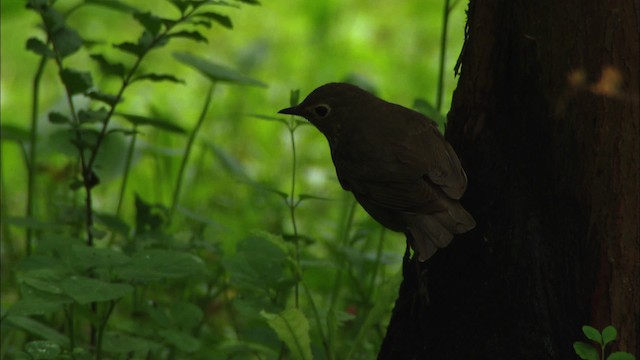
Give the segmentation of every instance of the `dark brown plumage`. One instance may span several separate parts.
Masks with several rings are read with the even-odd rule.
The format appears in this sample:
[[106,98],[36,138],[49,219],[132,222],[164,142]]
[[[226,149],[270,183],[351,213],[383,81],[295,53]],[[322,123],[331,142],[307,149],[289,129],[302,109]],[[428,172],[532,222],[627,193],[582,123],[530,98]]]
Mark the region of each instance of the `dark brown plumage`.
[[300,105],[281,110],[280,113],[302,116],[318,128],[327,138],[339,181],[344,189],[352,192],[359,203],[373,218],[391,230],[405,233],[421,261],[428,259],[440,248],[447,247],[454,235],[470,231],[475,225],[474,218],[457,202],[466,190],[467,177],[454,150],[445,140],[432,120],[417,112],[383,100],[353,85],[342,83],[330,83],[315,89]]

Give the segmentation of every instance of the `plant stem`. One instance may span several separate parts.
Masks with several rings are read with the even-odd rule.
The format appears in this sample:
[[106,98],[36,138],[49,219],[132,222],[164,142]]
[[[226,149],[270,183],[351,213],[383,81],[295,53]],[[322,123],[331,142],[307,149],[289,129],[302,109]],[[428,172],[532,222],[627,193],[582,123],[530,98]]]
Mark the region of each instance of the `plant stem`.
[[208,110],[216,84],[216,82],[212,82],[207,93],[203,107],[195,127],[189,135],[184,155],[183,156],[178,174],[176,186],[174,190],[172,202],[169,215],[169,223],[172,221],[179,198],[180,192],[182,185],[185,170],[195,139],[206,117]]
[[123,177],[118,201],[115,216],[119,216],[127,186],[128,181],[128,177],[130,173],[130,169],[137,138],[137,125],[134,125],[132,131],[132,136],[127,153],[125,165],[123,172]]
[[446,44],[448,29],[448,23],[450,11],[450,0],[445,0],[445,3],[443,15],[443,21],[440,44],[439,68],[437,89],[436,96],[436,109],[440,112],[442,108],[443,95],[444,91],[444,67],[446,55]]
[[[295,250],[295,261],[300,273],[298,277],[302,279],[300,259],[300,250],[297,226],[295,214],[295,209],[298,203],[294,202],[295,195],[296,173],[297,169],[296,168],[297,160],[294,131],[297,127],[290,122],[289,127],[290,139],[292,151],[292,164],[291,187],[288,207],[289,206],[291,221],[293,229],[293,235]],[[299,307],[299,281],[296,281],[294,289],[295,297],[295,308]]]
[[[37,143],[39,106],[39,97],[40,85],[45,66],[48,60],[46,56],[42,56],[39,63],[33,80],[31,124],[30,134],[29,155],[29,160],[27,164],[28,173],[27,186],[26,218],[29,219],[33,217],[34,210],[35,186],[35,176],[37,164],[37,150],[36,152]],[[32,249],[32,240],[33,232],[31,227],[26,227],[26,253],[30,256]]]

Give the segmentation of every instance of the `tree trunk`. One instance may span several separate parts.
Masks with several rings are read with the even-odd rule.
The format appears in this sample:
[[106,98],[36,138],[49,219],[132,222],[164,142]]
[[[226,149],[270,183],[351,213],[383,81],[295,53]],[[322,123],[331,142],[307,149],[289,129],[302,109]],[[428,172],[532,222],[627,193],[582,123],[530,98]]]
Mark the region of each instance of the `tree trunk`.
[[[589,324],[599,329],[613,324],[619,333],[614,349],[640,355],[640,133],[640,0],[585,1],[581,0],[472,0],[469,5],[467,37],[461,59],[462,70],[452,104],[446,136],[459,154],[469,178],[469,187],[462,203],[476,217],[478,228],[456,240],[425,263],[405,262],[405,275],[379,359],[576,359],[572,342],[584,339],[580,327]],[[419,281],[417,266],[426,274]],[[428,299],[421,289],[428,288]]]

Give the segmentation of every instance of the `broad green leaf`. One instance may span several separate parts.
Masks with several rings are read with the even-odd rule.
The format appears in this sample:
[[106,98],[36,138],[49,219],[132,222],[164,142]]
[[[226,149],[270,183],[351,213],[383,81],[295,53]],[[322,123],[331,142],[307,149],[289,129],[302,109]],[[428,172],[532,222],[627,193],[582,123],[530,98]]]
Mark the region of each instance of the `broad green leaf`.
[[93,85],[92,79],[90,73],[86,72],[82,72],[72,69],[66,68],[60,71],[60,76],[62,80],[69,92],[73,95],[85,92],[90,89]]
[[599,354],[597,350],[591,345],[583,342],[578,341],[573,343],[574,350],[579,357],[584,360],[599,360]]
[[49,122],[53,124],[69,124],[72,122],[71,121],[67,116],[57,112],[51,111],[48,115]]
[[113,63],[109,61],[101,54],[90,54],[90,58],[97,62],[102,72],[108,75],[113,75],[123,77],[125,73],[125,68],[123,64],[118,62],[119,63]]
[[201,259],[191,254],[184,252],[154,249],[140,251],[132,255],[132,261],[128,264],[114,270],[121,278],[132,281],[143,282],[158,281],[168,279],[178,279],[196,275],[204,272],[204,265]]
[[607,358],[607,360],[636,360],[635,356],[629,353],[625,352],[615,352],[610,354]]
[[599,331],[591,326],[586,325],[582,327],[582,330],[586,337],[591,340],[597,342],[598,344],[602,344],[602,337]]
[[19,316],[9,315],[4,321],[29,333],[43,339],[48,340],[61,345],[64,347],[69,347],[69,338],[59,332],[55,329],[50,327],[31,318],[23,316]]
[[54,8],[49,5],[45,5],[41,13],[45,27],[48,33],[52,33],[60,30],[65,27],[65,17],[58,11]]
[[181,134],[185,134],[186,130],[180,126],[170,122],[166,120],[151,118],[138,115],[129,114],[123,113],[118,113],[115,115],[121,116],[132,124],[138,126],[148,125],[159,129],[167,131]]
[[62,349],[60,345],[54,342],[46,340],[38,340],[29,342],[25,346],[25,351],[31,355],[33,359],[37,360],[52,359],[58,359],[58,357],[61,353]]
[[202,12],[204,13],[200,13],[194,14],[194,17],[202,17],[216,22],[226,28],[231,29],[233,28],[233,25],[229,16],[218,14],[220,13],[212,12]]
[[73,29],[72,29],[65,26],[60,29],[53,32],[52,37],[52,41],[55,51],[63,58],[73,54],[80,49],[83,45],[83,40],[77,32]]
[[603,329],[602,334],[602,341],[605,346],[609,343],[617,339],[617,332],[614,326],[608,326]]
[[169,307],[151,306],[147,307],[147,312],[157,325],[164,328],[177,328],[185,330],[190,330],[200,324],[204,316],[204,315],[201,309],[195,305],[188,302],[180,301],[171,304]]
[[135,77],[133,81],[149,80],[154,82],[167,81],[178,83],[185,83],[185,81],[174,76],[169,74],[161,74],[149,73],[147,74],[143,74]]
[[133,292],[134,288],[130,285],[126,284],[112,283],[81,276],[73,276],[63,281],[60,285],[66,293],[80,304],[85,304],[93,302],[99,302],[119,299]]
[[132,261],[129,257],[121,252],[112,249],[91,247],[84,245],[77,244],[71,248],[70,257],[71,262],[75,269],[79,271],[83,271],[88,269],[105,268],[109,269],[124,265]]
[[12,316],[44,315],[52,313],[61,309],[65,305],[72,303],[72,299],[67,296],[44,292],[24,285],[21,290],[21,298],[8,309],[8,313]]
[[262,311],[261,315],[266,318],[269,325],[277,334],[280,339],[286,344],[290,351],[293,359],[309,360],[313,358],[311,351],[309,332],[309,325],[307,319],[301,310],[294,308],[284,310],[278,314],[273,314]]
[[158,330],[158,334],[169,343],[177,348],[182,351],[187,353],[191,353],[195,352],[200,349],[201,345],[200,340],[187,333],[181,331],[169,329]]
[[85,2],[89,4],[101,6],[106,7],[110,9],[126,13],[135,13],[140,11],[136,8],[117,0],[85,0]]
[[118,332],[106,332],[104,339],[103,346],[104,350],[110,353],[121,354],[128,354],[136,352],[145,353],[161,349],[162,345],[156,342],[146,339],[122,333]]
[[49,48],[49,46],[40,40],[33,37],[28,39],[26,45],[26,49],[31,51],[39,55],[50,57],[55,57],[55,52]]
[[246,76],[234,70],[193,55],[183,52],[174,52],[173,56],[179,61],[196,69],[213,81],[218,81],[234,83],[242,85],[248,85],[266,87],[267,85],[259,81]]

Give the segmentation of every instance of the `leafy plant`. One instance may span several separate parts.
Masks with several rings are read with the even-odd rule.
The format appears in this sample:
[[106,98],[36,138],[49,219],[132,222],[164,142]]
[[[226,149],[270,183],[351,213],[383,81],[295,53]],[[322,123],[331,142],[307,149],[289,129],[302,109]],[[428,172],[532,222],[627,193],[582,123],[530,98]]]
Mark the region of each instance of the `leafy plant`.
[[[573,346],[576,353],[581,359],[588,360],[592,360],[605,359],[606,352],[606,347],[616,340],[618,334],[614,326],[606,326],[601,332],[590,326],[586,325],[582,327],[583,334],[590,340],[598,345],[599,349],[588,343],[580,341],[574,342]],[[608,360],[635,360],[635,356],[629,353],[620,351],[610,353],[606,358]]]

